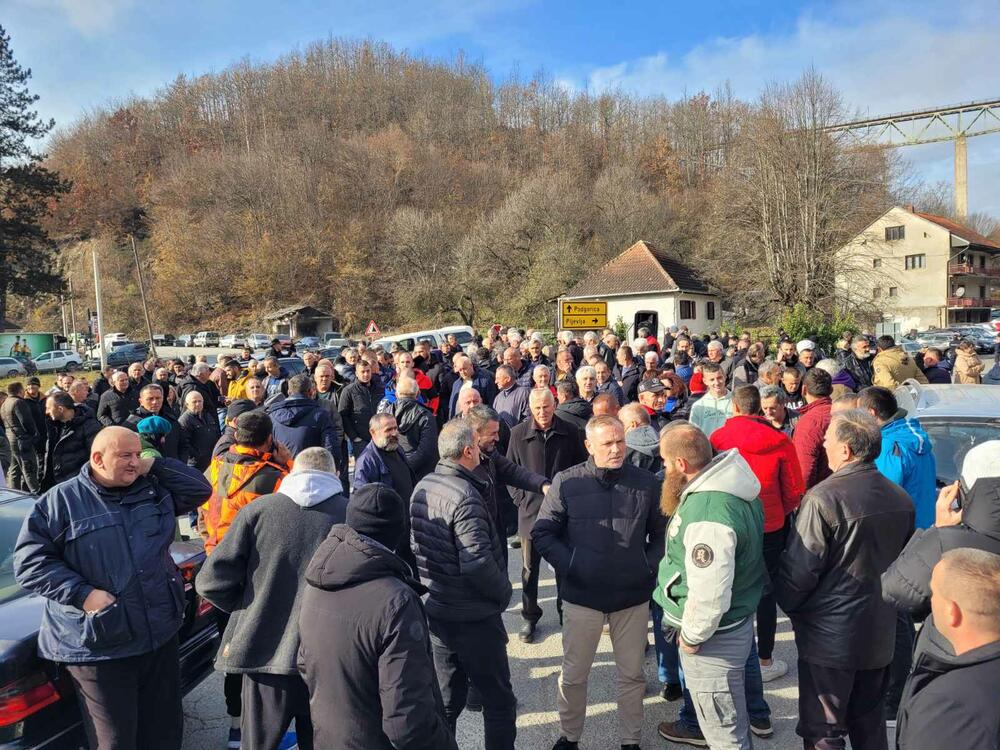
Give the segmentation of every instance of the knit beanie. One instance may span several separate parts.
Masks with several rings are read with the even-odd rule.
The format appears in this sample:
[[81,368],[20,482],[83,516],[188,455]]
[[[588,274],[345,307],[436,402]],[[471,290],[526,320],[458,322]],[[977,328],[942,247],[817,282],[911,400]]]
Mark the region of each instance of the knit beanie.
[[158,436],[162,436],[166,435],[172,430],[172,426],[168,419],[154,415],[145,418],[139,421],[137,427],[137,431],[141,434],[148,434]]
[[357,532],[373,539],[391,550],[396,550],[403,538],[405,530],[404,504],[399,494],[385,484],[373,483],[362,486],[351,493],[346,512],[346,523]]

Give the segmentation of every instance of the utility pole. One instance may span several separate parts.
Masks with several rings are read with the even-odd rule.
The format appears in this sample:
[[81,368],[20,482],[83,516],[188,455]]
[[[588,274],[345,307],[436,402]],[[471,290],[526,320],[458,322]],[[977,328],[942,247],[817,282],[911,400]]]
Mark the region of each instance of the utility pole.
[[131,233],[129,236],[136,266],[138,282],[150,346],[150,350],[154,358],[157,356],[153,334],[144,287],[144,283],[142,275],[140,262],[134,237]]
[[97,249],[95,245],[92,253],[96,304],[97,310],[98,332],[98,343],[101,368],[102,374],[107,366],[107,355],[104,337],[106,332],[104,327],[102,295],[101,293],[100,274],[97,255]]
[[63,337],[68,339],[67,323],[65,305],[65,300],[64,295],[60,294],[59,296],[61,317]]
[[965,135],[958,135],[955,139],[954,179],[955,183],[954,207],[956,218],[965,219],[968,213],[968,187],[967,164],[967,141]]
[[71,319],[71,324],[73,335],[73,350],[79,353],[79,338],[75,314],[75,300],[71,276],[68,279],[68,285]]

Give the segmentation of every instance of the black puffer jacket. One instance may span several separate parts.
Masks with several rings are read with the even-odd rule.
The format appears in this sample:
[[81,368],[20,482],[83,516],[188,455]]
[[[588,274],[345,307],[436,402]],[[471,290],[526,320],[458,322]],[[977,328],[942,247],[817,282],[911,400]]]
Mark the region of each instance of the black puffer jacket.
[[299,618],[299,670],[309,689],[316,747],[343,750],[458,750],[446,721],[431,654],[427,624],[420,598],[426,589],[412,577],[407,565],[385,547],[345,525],[335,525],[315,553],[306,572],[306,586]]
[[383,395],[373,381],[366,384],[356,380],[346,386],[338,396],[338,409],[342,418],[344,433],[348,441],[355,443],[356,455],[370,441],[369,424],[371,417],[375,414],[378,403]]
[[842,467],[805,494],[781,560],[779,572],[774,583],[777,601],[792,621],[799,658],[818,665],[857,670],[881,669],[890,663],[894,648],[895,611],[882,598],[880,577],[900,553],[913,531],[915,513],[912,499],[902,488],[882,475],[872,463],[854,462]]
[[422,582],[428,587],[427,612],[430,617],[450,621],[476,621],[502,612],[509,604],[512,588],[507,572],[501,535],[488,509],[484,494],[488,492],[488,483],[457,463],[449,460],[440,460],[434,472],[416,484],[411,500],[412,544]]
[[396,418],[400,435],[399,442],[404,454],[405,461],[418,481],[433,471],[438,459],[437,444],[437,423],[434,415],[425,407],[412,398],[399,398],[393,406],[393,413]]
[[593,409],[590,403],[579,397],[576,397],[564,403],[559,404],[556,409],[557,416],[573,425],[583,432],[589,419],[593,416]]
[[121,393],[112,388],[101,395],[96,416],[103,426],[123,425],[134,410],[139,406],[131,389]]
[[556,475],[540,509],[531,537],[541,555],[552,565],[559,577],[562,598],[570,603],[608,613],[635,606],[649,600],[655,584],[656,571],[664,552],[665,519],[659,509],[659,483],[653,474],[626,463],[618,470],[597,468],[592,458]]
[[970,547],[1000,554],[1000,477],[980,478],[963,499],[962,522],[954,527],[932,527],[917,531],[899,556],[882,576],[882,588],[884,600],[899,610],[907,612],[917,620],[922,620],[930,614],[930,579],[933,568],[940,560],[944,551],[951,549]]
[[203,409],[200,415],[187,410],[182,413],[178,421],[178,426],[183,433],[188,453],[186,462],[202,471],[207,469],[212,460],[214,448],[219,437],[219,432],[214,428],[215,413],[208,413]]
[[[587,460],[587,453],[584,447],[582,434],[572,425],[556,416],[547,434],[538,430],[533,419],[526,419],[511,430],[507,457],[520,466],[551,480],[557,473]],[[518,536],[529,539],[543,499],[542,493],[512,488],[511,497],[518,510]]]
[[59,483],[72,478],[78,474],[82,466],[89,461],[91,446],[96,435],[102,429],[102,425],[86,410],[77,410],[72,420],[58,423],[48,420],[48,434],[44,462],[43,489],[47,489]]
[[188,464],[189,453],[188,438],[170,409],[165,403],[159,414],[155,414],[140,406],[130,414],[123,426],[138,432],[138,423],[149,416],[159,416],[171,423],[171,430],[166,436],[160,451],[163,456],[177,459]]
[[[203,383],[192,375],[188,375],[176,382],[178,401],[183,409],[187,395],[190,391],[195,390],[202,394],[204,403],[203,408],[203,413],[214,414],[223,406],[223,399],[215,382],[210,379]],[[217,429],[217,436],[221,431]]]
[[848,371],[857,385],[859,390],[871,386],[874,374],[873,369],[873,357],[869,357],[864,359],[860,359],[852,352],[844,356],[843,363],[844,369]]

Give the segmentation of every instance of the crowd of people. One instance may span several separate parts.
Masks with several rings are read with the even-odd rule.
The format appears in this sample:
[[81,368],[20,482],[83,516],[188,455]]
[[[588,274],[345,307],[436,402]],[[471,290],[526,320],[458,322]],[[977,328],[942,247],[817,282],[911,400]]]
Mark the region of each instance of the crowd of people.
[[[465,709],[483,712],[482,748],[507,750],[516,746],[518,698],[511,681],[504,614],[513,596],[507,561],[514,548],[521,556],[520,642],[534,644],[543,614],[538,588],[544,564],[554,570],[562,650],[552,750],[575,750],[584,739],[590,675],[602,634],[610,635],[618,689],[618,731],[622,750],[641,747],[650,621],[661,699],[681,702],[678,719],[658,724],[660,738],[690,746],[744,749],[774,733],[764,686],[789,672],[774,652],[779,606],[791,621],[798,654],[798,732],[807,748],[887,749],[887,726],[904,750],[998,747],[1000,714],[1000,440],[981,443],[965,453],[959,481],[938,491],[933,446],[918,420],[899,408],[893,390],[907,379],[942,383],[949,357],[933,349],[912,358],[890,337],[847,336],[827,355],[814,339],[761,341],[746,334],[694,336],[684,327],[623,342],[613,332],[559,333],[554,344],[532,329],[495,329],[463,349],[455,340],[391,350],[358,343],[332,361],[305,351],[302,372],[291,376],[281,365],[280,348],[205,361],[151,361],[104,372],[94,383],[66,374],[44,395],[36,378],[9,386],[0,412],[9,445],[4,467],[11,485],[40,495],[18,538],[13,561],[19,584],[47,599],[38,641],[41,656],[64,665],[77,691],[91,748],[180,748],[183,722],[177,636],[183,614],[183,584],[168,554],[177,515],[190,517],[208,555],[194,586],[214,608],[222,638],[215,668],[223,673],[230,748],[278,748],[293,723],[300,748],[456,748],[456,722]],[[958,346],[951,368],[958,383],[974,378]]]

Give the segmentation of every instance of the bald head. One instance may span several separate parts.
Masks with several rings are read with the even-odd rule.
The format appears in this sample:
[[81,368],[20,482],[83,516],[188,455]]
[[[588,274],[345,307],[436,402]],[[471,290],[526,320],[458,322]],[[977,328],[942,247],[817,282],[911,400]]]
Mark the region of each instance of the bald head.
[[457,400],[456,409],[460,416],[465,416],[469,411],[473,407],[483,403],[482,396],[475,388],[468,386],[461,389]]
[[111,426],[103,429],[96,435],[91,448],[90,463],[91,475],[95,482],[107,488],[131,486],[139,476],[142,463],[140,458],[141,444],[138,434],[122,426]]
[[670,424],[660,432],[660,454],[667,472],[676,471],[690,477],[694,476],[711,461],[713,453],[711,445],[705,434],[696,426],[690,423],[678,421]]

